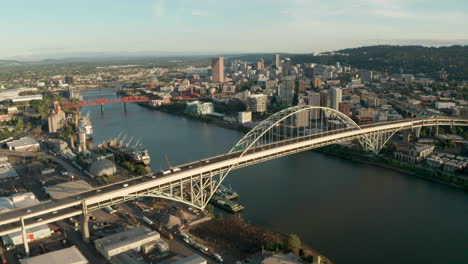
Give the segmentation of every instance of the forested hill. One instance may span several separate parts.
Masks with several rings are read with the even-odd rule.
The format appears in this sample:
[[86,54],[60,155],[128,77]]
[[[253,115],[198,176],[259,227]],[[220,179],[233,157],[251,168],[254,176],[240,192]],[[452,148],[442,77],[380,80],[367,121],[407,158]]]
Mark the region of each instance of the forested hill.
[[[317,62],[327,64],[334,64],[338,62],[351,65],[353,67],[391,73],[399,73],[401,68],[404,73],[416,74],[423,73],[431,77],[437,77],[442,70],[449,74],[449,79],[462,80],[468,80],[468,46],[433,47],[413,46],[368,46],[359,48],[345,49],[337,51],[338,55],[319,56],[307,55],[292,55],[291,58],[294,63]],[[349,54],[347,55],[339,55],[341,54]]]

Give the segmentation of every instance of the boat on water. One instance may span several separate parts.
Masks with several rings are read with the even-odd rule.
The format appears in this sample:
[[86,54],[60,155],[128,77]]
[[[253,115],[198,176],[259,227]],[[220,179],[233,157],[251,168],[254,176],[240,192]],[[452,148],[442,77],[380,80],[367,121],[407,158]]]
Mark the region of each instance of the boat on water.
[[111,139],[100,144],[98,146],[116,154],[122,156],[129,161],[135,164],[139,164],[147,166],[151,163],[151,158],[147,149],[142,148],[138,141],[136,144],[132,145],[131,144],[132,139],[126,142],[125,140],[126,136],[120,139],[120,134],[117,138]]
[[78,126],[78,130],[81,132],[85,132],[86,140],[92,140],[94,131],[93,130],[93,126],[89,117],[90,113],[89,112],[84,116],[83,116],[79,119]]
[[221,184],[216,191],[216,194],[226,199],[231,200],[238,198],[238,193],[236,192],[230,187],[225,186]]
[[241,211],[245,208],[241,205],[216,194],[214,194],[210,200],[209,202],[215,206],[216,206],[227,211],[232,213],[236,213]]

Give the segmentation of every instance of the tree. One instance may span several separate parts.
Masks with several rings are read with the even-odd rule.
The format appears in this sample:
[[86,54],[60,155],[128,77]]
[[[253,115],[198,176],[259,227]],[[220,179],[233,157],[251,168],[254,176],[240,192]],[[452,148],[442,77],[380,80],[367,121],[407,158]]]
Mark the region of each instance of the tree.
[[208,204],[205,208],[205,210],[209,213],[207,214],[214,215],[214,206],[210,204]]
[[23,129],[24,121],[22,118],[19,118],[17,121],[15,128],[15,132],[18,132],[22,130]]
[[288,240],[288,249],[292,251],[293,253],[298,254],[300,249],[302,248],[302,243],[298,235],[294,234],[290,234]]

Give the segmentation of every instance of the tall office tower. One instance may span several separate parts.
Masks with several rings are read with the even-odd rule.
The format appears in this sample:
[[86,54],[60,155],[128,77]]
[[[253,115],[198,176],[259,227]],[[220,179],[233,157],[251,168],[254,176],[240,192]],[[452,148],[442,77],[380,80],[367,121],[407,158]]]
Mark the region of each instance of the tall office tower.
[[278,69],[281,65],[280,64],[280,55],[278,54],[274,54],[273,56],[272,65],[276,68]]
[[342,101],[342,92],[341,88],[330,88],[329,91],[329,96],[330,108],[332,108],[336,110],[339,110],[339,105]]
[[217,57],[212,59],[212,82],[219,83],[224,83],[224,58],[222,57]]
[[[313,106],[321,106],[321,94],[312,92],[308,96],[308,105]],[[315,120],[320,118],[320,111],[319,109],[315,109],[311,111],[310,110],[310,115],[311,119]]]

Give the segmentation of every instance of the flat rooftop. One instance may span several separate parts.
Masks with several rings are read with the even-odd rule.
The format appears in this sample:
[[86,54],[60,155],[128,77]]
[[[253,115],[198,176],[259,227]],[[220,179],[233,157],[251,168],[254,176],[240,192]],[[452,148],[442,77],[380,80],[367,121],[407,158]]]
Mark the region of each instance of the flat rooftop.
[[159,239],[159,233],[151,230],[145,227],[139,227],[133,228],[128,230],[95,240],[94,242],[96,247],[100,247],[109,250],[114,248],[118,248],[138,241],[142,241],[150,239],[155,240]]
[[190,256],[183,259],[179,260],[175,262],[172,263],[174,264],[206,264],[207,262],[207,260],[200,256],[196,254],[194,254]]
[[46,188],[46,192],[54,199],[59,199],[68,196],[73,195],[73,194],[93,189],[93,187],[85,181],[83,180],[78,180],[76,181],[72,181],[59,184],[51,186]]
[[41,255],[33,257],[22,259],[20,261],[21,264],[65,264],[63,263],[72,264],[86,264],[90,262],[86,259],[83,255],[74,245],[73,247],[67,248],[60,250],[51,252]]

